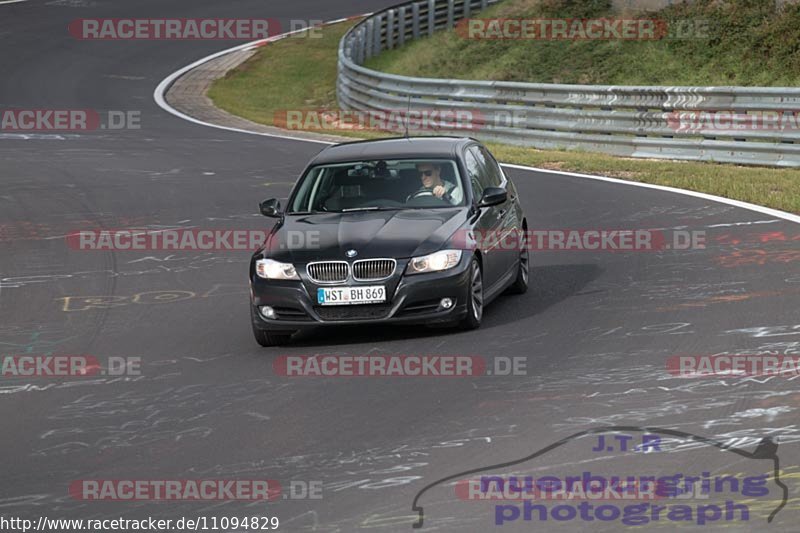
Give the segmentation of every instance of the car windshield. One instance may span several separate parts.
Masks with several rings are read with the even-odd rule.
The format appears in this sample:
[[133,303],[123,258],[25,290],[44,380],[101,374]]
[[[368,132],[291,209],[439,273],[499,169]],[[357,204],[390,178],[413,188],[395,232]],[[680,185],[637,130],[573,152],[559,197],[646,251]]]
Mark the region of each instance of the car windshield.
[[389,161],[360,161],[316,166],[309,169],[299,184],[289,206],[288,213],[339,212],[382,210],[443,208],[464,205],[464,193],[458,167],[454,160],[432,159],[406,159]]

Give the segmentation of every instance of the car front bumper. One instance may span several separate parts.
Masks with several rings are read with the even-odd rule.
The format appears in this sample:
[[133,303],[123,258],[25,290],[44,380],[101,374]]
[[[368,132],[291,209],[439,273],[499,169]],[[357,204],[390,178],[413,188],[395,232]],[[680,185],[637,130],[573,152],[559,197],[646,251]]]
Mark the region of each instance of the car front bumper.
[[[387,302],[380,304],[364,304],[337,306],[319,306],[316,301],[317,288],[332,286],[315,284],[303,272],[305,267],[298,268],[301,277],[301,281],[285,281],[265,280],[251,273],[251,302],[254,327],[276,333],[289,333],[317,327],[357,324],[391,323],[406,324],[431,324],[456,322],[467,313],[466,299],[469,289],[469,258],[465,253],[457,266],[442,272],[404,275],[408,260],[398,260],[396,272],[387,280],[376,282],[349,282],[334,286],[355,286],[384,285],[387,290]],[[259,312],[262,306],[271,306],[278,316],[274,319],[267,319]],[[443,298],[450,298],[455,303],[448,309],[443,309],[439,304]]]

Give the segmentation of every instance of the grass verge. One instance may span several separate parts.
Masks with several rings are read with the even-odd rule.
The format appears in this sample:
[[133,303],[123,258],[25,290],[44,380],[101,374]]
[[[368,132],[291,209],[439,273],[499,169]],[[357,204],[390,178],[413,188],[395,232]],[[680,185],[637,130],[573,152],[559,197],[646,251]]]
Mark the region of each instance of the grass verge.
[[[332,109],[336,107],[335,88],[338,42],[352,21],[323,28],[320,38],[288,38],[266,46],[252,58],[213,84],[208,94],[216,105],[229,112],[259,123],[275,125],[275,115],[287,110]],[[571,151],[540,150],[495,144],[488,144],[500,161],[551,169],[596,174],[628,180],[681,188],[721,196],[800,214],[800,170],[757,167],[744,167],[722,164],[620,158],[601,154]],[[323,132],[361,138],[374,138],[389,135],[376,132],[359,132],[336,130],[323,130]]]
[[311,35],[320,35],[320,38],[311,37],[305,32],[271,43],[260,50],[250,59],[211,85],[208,95],[217,106],[231,113],[262,124],[274,125],[275,114],[288,110],[326,108],[334,107],[336,100],[337,52],[340,39],[352,23],[347,22],[325,27]]
[[395,74],[425,77],[577,84],[646,85],[679,85],[800,86],[800,64],[797,60],[797,47],[800,40],[800,4],[785,2],[778,7],[771,0],[726,0],[722,2],[701,1],[690,3],[677,2],[666,8],[649,13],[631,14],[615,11],[610,0],[506,0],[478,14],[475,18],[548,19],[644,18],[663,22],[663,39],[468,39],[466,30],[437,32],[431,37],[417,40],[403,47],[380,54],[367,62],[367,67]]

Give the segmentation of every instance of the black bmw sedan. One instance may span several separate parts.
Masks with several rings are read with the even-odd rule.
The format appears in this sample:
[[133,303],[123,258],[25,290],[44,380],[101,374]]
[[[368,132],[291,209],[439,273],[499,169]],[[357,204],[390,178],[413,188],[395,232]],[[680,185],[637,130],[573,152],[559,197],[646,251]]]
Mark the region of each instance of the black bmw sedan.
[[255,338],[262,347],[283,344],[299,330],[328,325],[382,323],[454,324],[470,330],[480,326],[485,305],[503,292],[525,293],[528,283],[527,223],[515,188],[487,148],[474,139],[450,137],[415,137],[353,142],[330,146],[313,158],[293,189],[284,208],[276,198],[261,202],[261,214],[278,219],[263,246],[254,254],[250,264],[251,316]]

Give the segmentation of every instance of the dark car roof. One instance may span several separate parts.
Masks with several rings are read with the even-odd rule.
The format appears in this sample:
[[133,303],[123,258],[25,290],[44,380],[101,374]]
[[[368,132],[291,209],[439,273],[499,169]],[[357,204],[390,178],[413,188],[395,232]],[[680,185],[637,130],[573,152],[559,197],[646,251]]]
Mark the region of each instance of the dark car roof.
[[364,160],[386,160],[416,158],[454,158],[461,146],[474,140],[466,137],[422,137],[396,138],[351,142],[334,145],[323,150],[311,161],[311,165]]

